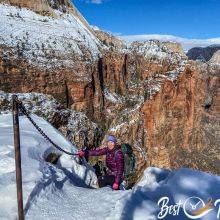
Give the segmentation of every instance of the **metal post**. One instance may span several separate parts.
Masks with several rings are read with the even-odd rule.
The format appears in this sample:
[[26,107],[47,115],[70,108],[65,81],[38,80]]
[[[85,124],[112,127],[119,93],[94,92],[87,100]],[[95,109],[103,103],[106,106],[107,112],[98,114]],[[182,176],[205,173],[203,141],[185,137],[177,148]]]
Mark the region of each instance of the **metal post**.
[[18,213],[18,219],[20,220],[24,220],[23,200],[22,183],[22,176],[21,161],[20,142],[19,120],[19,114],[18,103],[18,99],[16,95],[14,95],[12,96],[13,104],[13,120],[14,138],[15,157],[16,174],[16,178],[17,194]]

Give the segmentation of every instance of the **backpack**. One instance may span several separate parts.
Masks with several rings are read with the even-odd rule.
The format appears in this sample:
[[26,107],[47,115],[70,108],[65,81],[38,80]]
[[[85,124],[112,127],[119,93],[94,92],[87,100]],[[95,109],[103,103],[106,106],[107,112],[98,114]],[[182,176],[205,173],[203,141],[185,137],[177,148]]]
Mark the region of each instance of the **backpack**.
[[[133,182],[133,178],[135,174],[136,163],[136,159],[134,154],[133,151],[132,146],[129,144],[125,143],[121,145],[121,150],[124,156],[124,179],[126,182],[126,188],[127,188],[131,185],[130,182]],[[116,150],[115,152],[115,156],[116,154],[118,150]]]

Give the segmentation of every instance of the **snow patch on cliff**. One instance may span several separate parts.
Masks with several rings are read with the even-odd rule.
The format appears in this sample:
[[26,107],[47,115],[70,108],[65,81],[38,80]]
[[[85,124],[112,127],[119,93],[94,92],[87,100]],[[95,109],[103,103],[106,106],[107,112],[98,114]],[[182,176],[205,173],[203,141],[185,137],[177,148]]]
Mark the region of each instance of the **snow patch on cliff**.
[[209,62],[210,65],[215,65],[220,66],[220,50],[216,51],[212,57]]
[[165,81],[168,80],[175,84],[175,82],[178,78],[178,77],[185,69],[185,62],[183,61],[179,64],[181,64],[178,68],[174,69],[174,70],[163,73],[157,73],[152,76],[148,77],[144,82],[146,90],[145,95],[145,100],[152,99],[153,96],[159,92],[160,92],[162,86]]
[[121,98],[118,94],[109,92],[109,91],[106,87],[104,90],[104,95],[107,100],[113,103],[122,103],[123,102],[122,97]]

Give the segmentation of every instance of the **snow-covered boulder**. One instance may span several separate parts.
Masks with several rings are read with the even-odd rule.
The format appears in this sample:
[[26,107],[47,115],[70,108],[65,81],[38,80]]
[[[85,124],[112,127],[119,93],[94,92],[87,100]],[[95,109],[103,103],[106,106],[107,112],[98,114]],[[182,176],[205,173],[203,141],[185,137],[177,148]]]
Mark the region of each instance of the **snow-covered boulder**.
[[219,219],[220,207],[220,177],[196,170],[183,168],[172,171],[154,167],[150,167],[146,169],[142,178],[123,202],[124,204],[121,219],[155,220],[159,219],[174,220],[179,219],[183,220],[194,219],[208,220],[213,219]]

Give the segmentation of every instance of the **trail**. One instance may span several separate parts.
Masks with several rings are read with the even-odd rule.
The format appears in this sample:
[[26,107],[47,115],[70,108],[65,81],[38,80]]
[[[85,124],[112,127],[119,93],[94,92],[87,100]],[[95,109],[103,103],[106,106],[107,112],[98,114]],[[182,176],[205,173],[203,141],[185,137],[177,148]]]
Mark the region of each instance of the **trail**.
[[[24,203],[26,219],[108,219],[108,216],[114,216],[119,214],[114,214],[115,207],[117,202],[128,194],[130,191],[113,191],[108,187],[101,189],[95,189],[97,179],[91,167],[86,164],[82,165],[77,163],[77,158],[66,155],[63,155],[57,165],[53,165],[44,161],[44,156],[52,151],[57,152],[57,150],[53,149],[43,138],[28,120],[23,115],[20,119],[22,164],[23,178]],[[0,151],[0,196],[0,205],[4,211],[0,213],[0,219],[14,219],[16,215],[16,196],[15,175],[12,118],[11,114],[6,115],[0,115],[0,130],[1,134],[0,139],[1,146]],[[32,114],[33,118],[38,124],[54,141],[65,149],[73,152],[77,149],[69,142],[55,129],[43,119]]]
[[120,213],[117,213],[117,209],[116,204],[129,193],[125,191],[121,191],[113,192],[111,188],[106,187],[102,189],[91,189],[75,186],[69,183],[64,185],[61,191],[56,189],[53,183],[40,193],[39,198],[33,206],[27,213],[27,218],[34,219],[95,219],[99,220],[104,219],[116,219],[117,216],[120,216]]

